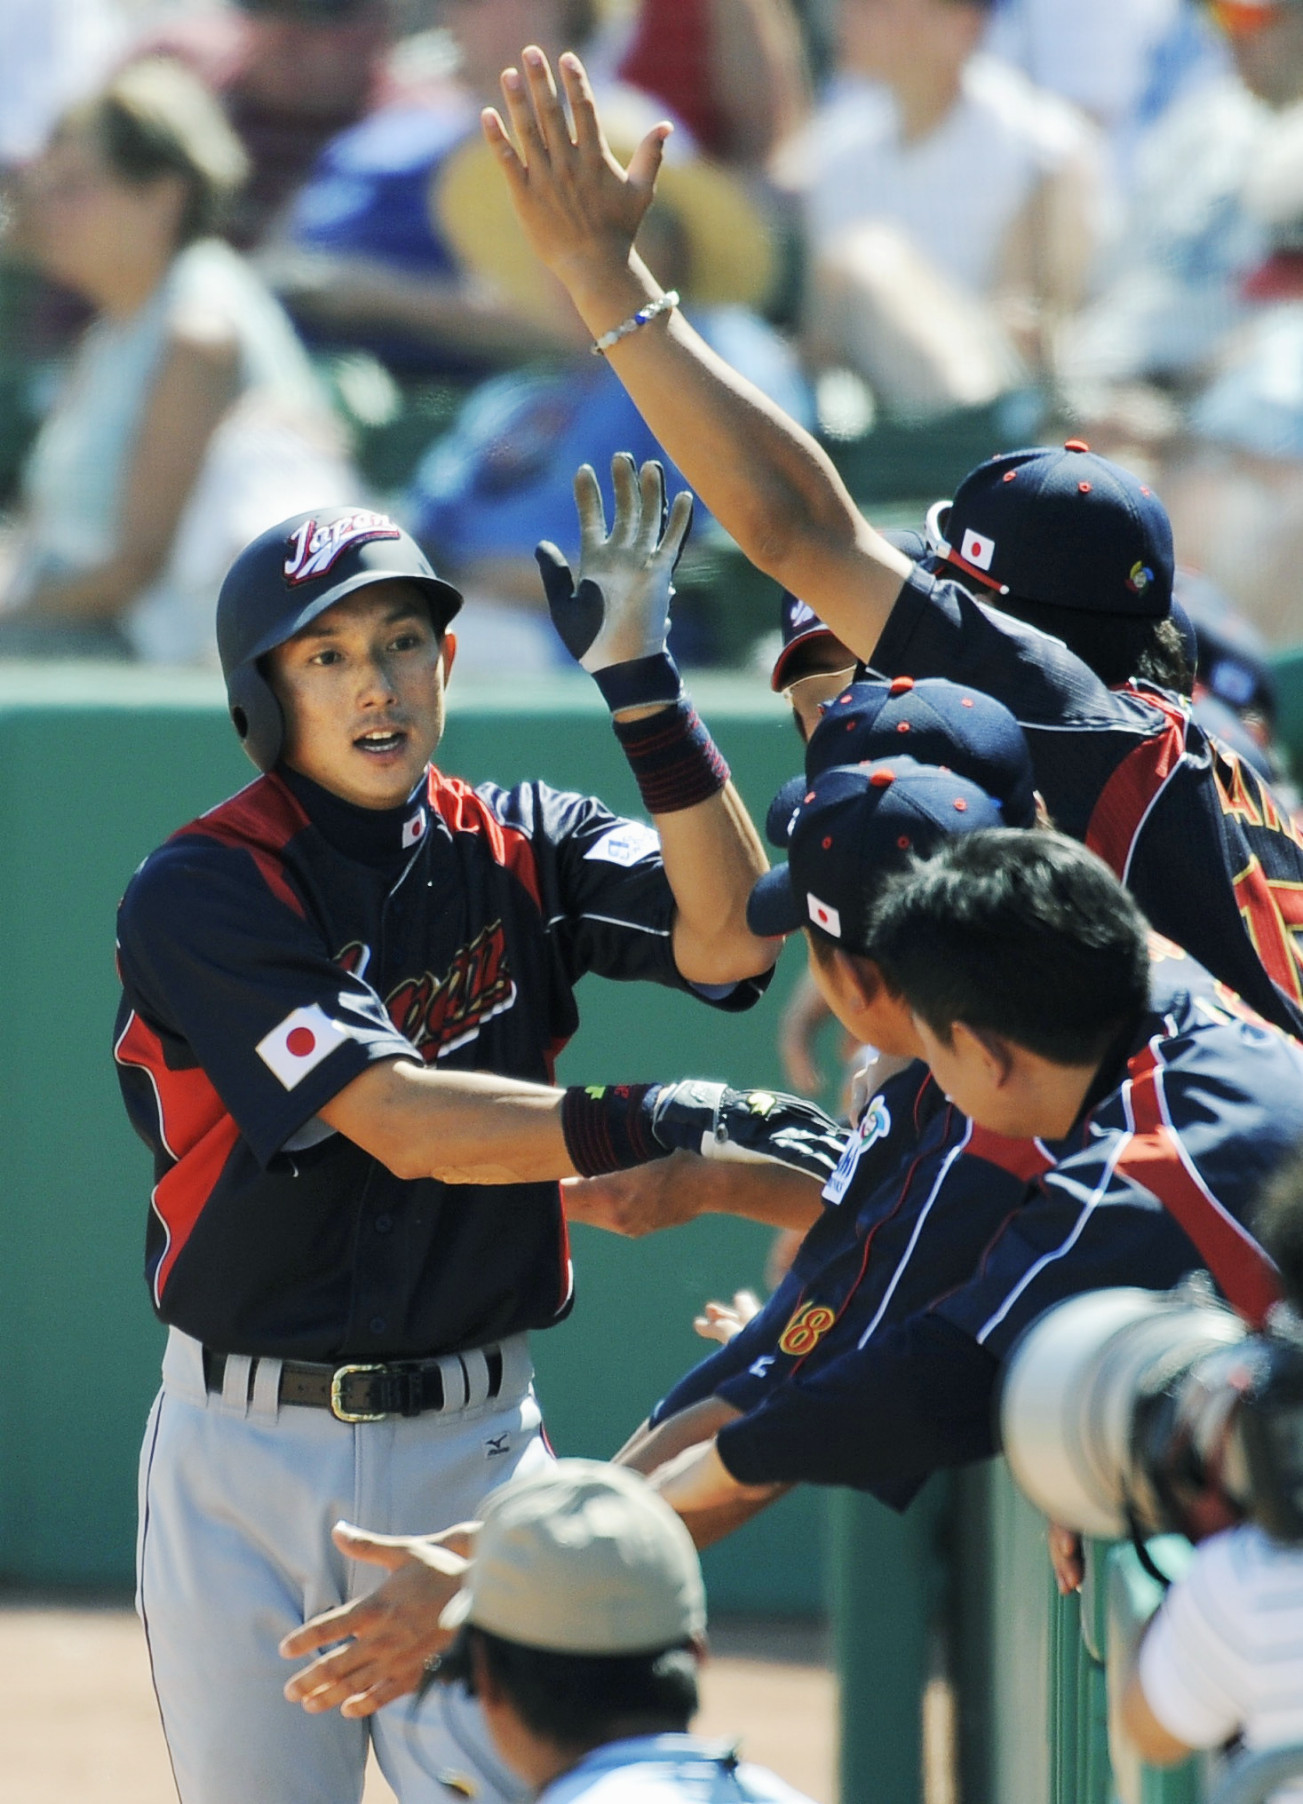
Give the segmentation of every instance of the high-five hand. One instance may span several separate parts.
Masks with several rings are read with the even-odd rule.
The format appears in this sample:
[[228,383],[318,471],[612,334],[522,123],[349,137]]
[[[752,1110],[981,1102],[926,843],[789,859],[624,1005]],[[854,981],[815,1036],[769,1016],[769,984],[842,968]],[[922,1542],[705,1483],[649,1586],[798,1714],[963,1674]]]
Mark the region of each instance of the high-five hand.
[[576,474],[574,486],[581,528],[581,558],[577,585],[561,552],[549,541],[538,545],[536,553],[553,622],[569,651],[590,674],[665,652],[673,574],[691,523],[693,502],[688,490],[676,496],[666,524],[664,474],[660,464],[650,460],[638,471],[631,455],[619,452],[612,460],[611,471],[615,500],[614,518],[608,535],[601,491],[594,470],[585,463]]
[[508,68],[501,80],[510,133],[498,110],[487,107],[481,116],[485,137],[501,161],[525,233],[538,258],[564,278],[566,266],[576,262],[627,263],[642,218],[652,201],[665,140],[673,128],[667,121],[652,127],[624,170],[606,143],[588,79],[579,58],[569,51],[559,58],[558,69],[573,125],[573,133],[549,63],[541,50],[531,45],[522,52],[522,69]]

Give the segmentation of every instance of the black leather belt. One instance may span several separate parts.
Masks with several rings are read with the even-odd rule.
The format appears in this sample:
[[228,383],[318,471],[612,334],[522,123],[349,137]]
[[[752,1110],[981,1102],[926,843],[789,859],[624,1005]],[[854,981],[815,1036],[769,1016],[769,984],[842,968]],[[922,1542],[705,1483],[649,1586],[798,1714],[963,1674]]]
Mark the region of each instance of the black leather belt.
[[[442,1359],[333,1365],[285,1360],[281,1364],[277,1400],[284,1404],[328,1409],[340,1421],[352,1423],[378,1421],[395,1416],[408,1418],[445,1408],[444,1368],[450,1355]],[[498,1345],[478,1349],[487,1366],[488,1384],[485,1401],[499,1396],[503,1379],[503,1353]],[[204,1379],[209,1392],[222,1392],[228,1356],[203,1348]],[[258,1359],[250,1362],[247,1398],[252,1397]],[[462,1396],[470,1390],[468,1379]]]

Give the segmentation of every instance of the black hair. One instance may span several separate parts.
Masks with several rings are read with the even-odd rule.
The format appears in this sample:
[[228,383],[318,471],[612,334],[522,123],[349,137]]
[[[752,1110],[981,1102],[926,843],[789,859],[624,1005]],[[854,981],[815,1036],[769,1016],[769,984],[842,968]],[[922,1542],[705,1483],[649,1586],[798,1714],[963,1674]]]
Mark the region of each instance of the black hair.
[[939,572],[948,579],[960,581],[979,599],[1053,637],[1061,639],[1108,687],[1119,687],[1135,677],[1188,697],[1193,689],[1194,673],[1180,629],[1171,617],[1138,617],[1048,604],[1016,595],[1000,595],[956,568],[946,565]]
[[1138,1016],[1148,1004],[1149,965],[1146,923],[1132,898],[1102,862],[1081,844],[1058,833],[995,829],[952,840],[912,869],[886,878],[870,924],[870,953],[889,982],[942,1041],[949,1044],[955,1022],[997,1035],[1060,1065],[1097,1062],[1124,1025]]
[[462,1679],[473,1693],[471,1651],[478,1644],[487,1669],[530,1731],[564,1748],[590,1748],[612,1738],[612,1731],[631,1732],[626,1726],[636,1723],[638,1733],[682,1733],[698,1709],[697,1661],[690,1643],[634,1655],[588,1655],[532,1648],[467,1623],[439,1664],[437,1676],[446,1682]]
[[1266,1186],[1253,1222],[1255,1235],[1279,1268],[1285,1296],[1297,1312],[1303,1312],[1303,1146],[1299,1146],[1285,1161]]

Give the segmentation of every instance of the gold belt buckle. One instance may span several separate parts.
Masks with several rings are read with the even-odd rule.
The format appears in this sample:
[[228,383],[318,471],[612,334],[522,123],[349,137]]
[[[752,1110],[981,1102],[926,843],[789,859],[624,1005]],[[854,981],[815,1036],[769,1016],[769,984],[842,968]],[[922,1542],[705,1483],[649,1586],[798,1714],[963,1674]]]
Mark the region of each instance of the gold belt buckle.
[[337,1367],[332,1376],[330,1394],[330,1409],[335,1418],[346,1423],[361,1423],[386,1420],[388,1412],[353,1412],[345,1409],[342,1400],[342,1383],[348,1376],[372,1374],[385,1371],[387,1367],[383,1364],[350,1364]]

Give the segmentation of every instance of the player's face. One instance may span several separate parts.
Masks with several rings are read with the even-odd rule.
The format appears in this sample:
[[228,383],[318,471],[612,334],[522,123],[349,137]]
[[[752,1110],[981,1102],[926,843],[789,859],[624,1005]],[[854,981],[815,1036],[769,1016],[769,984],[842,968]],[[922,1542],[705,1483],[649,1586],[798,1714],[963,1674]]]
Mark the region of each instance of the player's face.
[[833,700],[853,680],[856,660],[840,640],[829,635],[812,641],[800,648],[801,655],[788,666],[796,671],[782,690],[782,695],[792,708],[797,730],[803,742],[807,741],[822,717],[822,707]]
[[893,1057],[915,1058],[922,1056],[912,1014],[905,1001],[888,990],[870,959],[852,959],[822,950],[808,935],[807,946],[811,978],[830,1011],[857,1043],[868,1044]]
[[436,634],[421,590],[399,579],[372,585],[332,606],[295,637],[270,654],[268,675],[286,718],[284,762],[334,794],[358,806],[375,809],[400,806],[413,791],[441,738],[445,719],[445,680],[456,648],[453,636]]
[[958,1109],[983,1128],[1014,1139],[1060,1138],[1070,1131],[1095,1074],[1094,1067],[1061,1066],[988,1033],[979,1034],[961,1022],[955,1022],[950,1042],[942,1041],[919,1016],[913,1017],[923,1055],[942,1091]]

